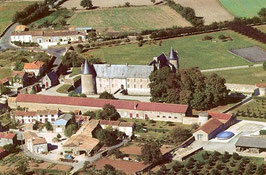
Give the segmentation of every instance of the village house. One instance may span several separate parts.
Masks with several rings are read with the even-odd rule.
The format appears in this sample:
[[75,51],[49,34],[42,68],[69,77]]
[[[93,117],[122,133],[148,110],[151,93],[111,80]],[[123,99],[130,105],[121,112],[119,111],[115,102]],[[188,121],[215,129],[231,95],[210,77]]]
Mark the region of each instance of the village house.
[[256,86],[259,90],[259,96],[265,96],[266,94],[266,83],[257,83]]
[[34,61],[30,63],[25,63],[24,66],[24,71],[28,73],[34,73],[34,74],[36,77],[42,74],[44,70],[44,62],[40,61],[36,60],[38,61]]
[[20,123],[25,124],[31,124],[36,122],[37,121],[43,123],[47,122],[45,121],[53,122],[57,119],[60,113],[60,111],[56,110],[51,110],[43,109],[45,110],[29,111],[23,111],[17,110],[12,112],[11,115],[14,119]]
[[94,137],[96,137],[96,133],[101,127],[98,120],[90,120],[83,124],[79,130],[66,141],[63,145],[63,149],[65,153],[72,153],[75,155],[85,154],[86,155],[93,155],[99,148],[99,146],[98,146],[100,142],[99,140]]
[[12,133],[8,133],[0,132],[0,146],[3,146],[9,144],[17,144],[17,139],[16,134]]
[[46,139],[42,137],[38,137],[36,133],[29,131],[28,131],[24,133],[25,143],[26,146],[29,151],[35,153],[39,154],[45,152],[49,151],[48,150],[48,145]]
[[111,127],[114,129],[112,130],[117,130],[124,133],[129,137],[131,137],[133,134],[134,124],[135,126],[134,122],[122,122],[118,121],[104,120],[100,120],[100,124],[103,129],[106,129],[107,127]]
[[87,38],[86,33],[81,32],[77,31],[61,30],[57,30],[59,31],[29,31],[13,32],[11,35],[11,42],[19,41],[23,43],[31,43],[29,42],[37,43],[44,48],[49,48],[47,47],[52,46],[60,44],[67,44],[70,42],[74,42],[83,41]]
[[70,114],[62,114],[62,115],[58,117],[60,118],[55,119],[57,120],[52,123],[53,129],[56,132],[60,133],[64,132],[65,129],[69,123],[70,119],[71,121],[72,115]]
[[[18,108],[16,106],[25,107],[32,111],[39,109],[44,109],[48,108],[52,110],[56,110],[59,109],[64,112],[71,112],[77,109],[81,110],[82,112],[93,111],[98,110],[103,108],[105,104],[110,104],[114,106],[120,114],[121,118],[140,119],[147,119],[159,121],[167,121],[183,123],[186,120],[190,120],[188,116],[192,116],[192,112],[191,108],[187,105],[177,104],[159,103],[141,102],[137,101],[117,100],[101,99],[87,98],[73,97],[53,96],[30,94],[18,94],[18,96],[14,98],[9,98],[8,103],[11,108]],[[194,121],[198,118],[196,118],[190,119]]]
[[225,130],[232,125],[236,123],[236,118],[235,116],[231,114],[219,113],[213,112],[209,112],[206,116],[204,113],[202,117],[201,115],[203,114],[200,114],[199,118],[201,118],[201,122],[203,121],[202,118],[206,117],[206,118],[205,122],[201,123],[202,125],[198,128],[196,132],[192,133],[195,138],[195,140],[207,141],[213,138],[219,133]]
[[59,84],[59,80],[57,75],[56,73],[52,71],[52,72],[47,73],[42,79],[41,81],[42,83],[42,87],[46,89],[47,89]]
[[259,153],[264,152],[266,151],[266,137],[256,136],[240,136],[236,143],[235,142],[236,150],[236,151],[241,152]]

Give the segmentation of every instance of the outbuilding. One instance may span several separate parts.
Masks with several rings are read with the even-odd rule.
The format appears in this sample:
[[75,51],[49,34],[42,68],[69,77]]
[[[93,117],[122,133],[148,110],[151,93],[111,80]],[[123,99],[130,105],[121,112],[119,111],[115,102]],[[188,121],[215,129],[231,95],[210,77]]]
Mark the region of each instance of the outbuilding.
[[264,152],[266,151],[266,137],[256,136],[240,136],[238,140],[235,145],[236,147],[236,151],[243,152],[259,153]]

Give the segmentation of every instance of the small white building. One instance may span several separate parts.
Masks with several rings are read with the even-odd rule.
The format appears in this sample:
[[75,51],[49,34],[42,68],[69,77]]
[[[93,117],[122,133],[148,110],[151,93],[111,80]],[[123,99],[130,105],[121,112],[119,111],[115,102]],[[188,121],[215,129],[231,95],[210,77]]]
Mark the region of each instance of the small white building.
[[24,66],[24,71],[28,73],[34,73],[36,77],[37,76],[39,75],[43,72],[44,68],[44,62],[38,61],[34,61],[30,63],[25,63]]
[[131,137],[133,135],[134,125],[136,125],[132,122],[124,122],[116,121],[104,120],[100,120],[100,124],[103,129],[105,129],[112,126],[113,130],[117,130],[124,133],[129,137]]
[[24,133],[25,143],[26,146],[29,151],[35,153],[40,154],[46,152],[48,152],[48,145],[46,139],[42,137],[38,137],[36,133],[29,131]]
[[256,84],[256,86],[259,90],[259,96],[265,96],[266,94],[266,83],[260,83]]

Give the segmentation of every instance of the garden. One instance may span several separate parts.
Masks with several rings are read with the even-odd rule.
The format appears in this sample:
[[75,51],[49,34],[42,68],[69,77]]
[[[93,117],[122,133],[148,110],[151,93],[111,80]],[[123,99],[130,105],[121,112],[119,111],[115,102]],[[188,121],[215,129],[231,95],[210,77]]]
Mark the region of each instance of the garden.
[[227,151],[223,154],[216,151],[212,152],[200,151],[186,160],[182,162],[174,161],[166,165],[162,165],[160,169],[154,174],[159,175],[174,174],[183,175],[208,175],[206,174],[213,175],[232,175],[249,174],[264,175],[266,172],[266,166],[263,161],[263,158],[259,158],[243,157],[234,152],[231,156]]
[[266,119],[266,97],[255,97],[252,101],[244,105],[239,107],[232,112],[235,113],[238,119],[251,120],[264,121],[265,123]]

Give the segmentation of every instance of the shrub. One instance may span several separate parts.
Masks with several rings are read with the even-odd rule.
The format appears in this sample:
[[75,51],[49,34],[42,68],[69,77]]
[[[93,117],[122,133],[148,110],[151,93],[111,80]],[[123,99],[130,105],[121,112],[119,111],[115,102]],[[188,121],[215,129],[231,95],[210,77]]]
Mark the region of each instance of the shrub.
[[214,38],[212,36],[206,35],[205,35],[203,39],[204,40],[212,40]]
[[234,152],[232,156],[234,160],[240,160],[242,158],[238,155],[240,154],[235,153]]

